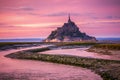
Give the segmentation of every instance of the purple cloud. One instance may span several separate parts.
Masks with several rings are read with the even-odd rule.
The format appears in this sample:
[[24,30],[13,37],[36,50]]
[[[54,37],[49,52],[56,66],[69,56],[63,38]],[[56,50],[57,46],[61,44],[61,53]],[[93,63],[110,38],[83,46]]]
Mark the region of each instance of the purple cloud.
[[68,13],[64,12],[60,12],[58,13],[54,13],[43,15],[46,16],[53,16],[51,17],[56,16],[65,16],[69,14],[75,16],[80,16],[80,14],[78,13]]
[[1,7],[0,10],[8,10],[12,11],[10,10],[15,11],[22,11],[20,10],[25,11],[31,11],[36,10],[34,8],[30,7]]

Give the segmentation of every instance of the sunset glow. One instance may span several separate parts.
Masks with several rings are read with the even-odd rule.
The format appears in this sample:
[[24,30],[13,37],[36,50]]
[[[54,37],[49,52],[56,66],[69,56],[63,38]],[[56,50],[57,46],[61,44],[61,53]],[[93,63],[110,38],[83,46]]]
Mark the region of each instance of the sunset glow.
[[57,27],[61,27],[68,19],[68,15],[70,12],[71,16],[71,19],[77,24],[80,29],[81,32],[85,32],[90,35],[92,36],[99,37],[120,37],[120,0],[76,0],[71,1],[69,0],[19,0],[21,1],[15,0],[0,0],[0,37],[1,39],[12,38],[34,38],[47,37],[51,31],[57,28]]

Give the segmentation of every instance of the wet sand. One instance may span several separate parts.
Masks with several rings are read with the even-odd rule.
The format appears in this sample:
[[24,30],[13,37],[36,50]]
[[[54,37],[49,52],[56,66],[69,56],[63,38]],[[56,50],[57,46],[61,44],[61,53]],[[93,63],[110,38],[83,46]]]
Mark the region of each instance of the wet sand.
[[51,50],[43,52],[38,52],[41,54],[49,54],[62,55],[67,55],[78,56],[82,57],[95,58],[103,59],[114,60],[120,60],[120,58],[117,56],[109,55],[105,55],[93,52],[89,52],[85,51],[89,48],[81,48],[67,49],[63,49],[59,48],[57,49]]
[[[4,55],[12,53],[17,51],[29,49],[31,48],[25,48],[23,49],[14,50],[2,51],[0,53],[0,80],[102,80],[102,78],[98,75],[91,71],[91,70],[79,67],[72,66],[66,65],[57,64],[53,63],[43,62],[39,61],[25,60],[12,59],[4,57]],[[32,47],[32,49],[35,48],[39,48],[37,47]]]

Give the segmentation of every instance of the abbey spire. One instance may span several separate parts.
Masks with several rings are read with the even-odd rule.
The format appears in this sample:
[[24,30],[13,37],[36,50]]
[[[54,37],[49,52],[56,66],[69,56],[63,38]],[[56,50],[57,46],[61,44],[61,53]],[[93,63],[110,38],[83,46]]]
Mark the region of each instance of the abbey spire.
[[72,22],[70,17],[70,13],[68,16],[68,23]]

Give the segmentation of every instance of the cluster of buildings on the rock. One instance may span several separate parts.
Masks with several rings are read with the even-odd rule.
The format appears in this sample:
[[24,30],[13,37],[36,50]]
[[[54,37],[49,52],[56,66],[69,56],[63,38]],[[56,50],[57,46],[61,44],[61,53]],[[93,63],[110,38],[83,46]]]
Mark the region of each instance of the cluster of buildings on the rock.
[[47,37],[48,38],[43,41],[48,42],[81,42],[79,41],[83,42],[87,42],[85,41],[90,42],[95,42],[96,40],[96,38],[91,36],[89,36],[85,33],[80,32],[79,29],[76,24],[72,21],[71,22],[70,16],[69,14],[69,18],[67,23],[63,23],[65,24],[61,27],[58,27],[57,29],[51,32],[51,34]]

